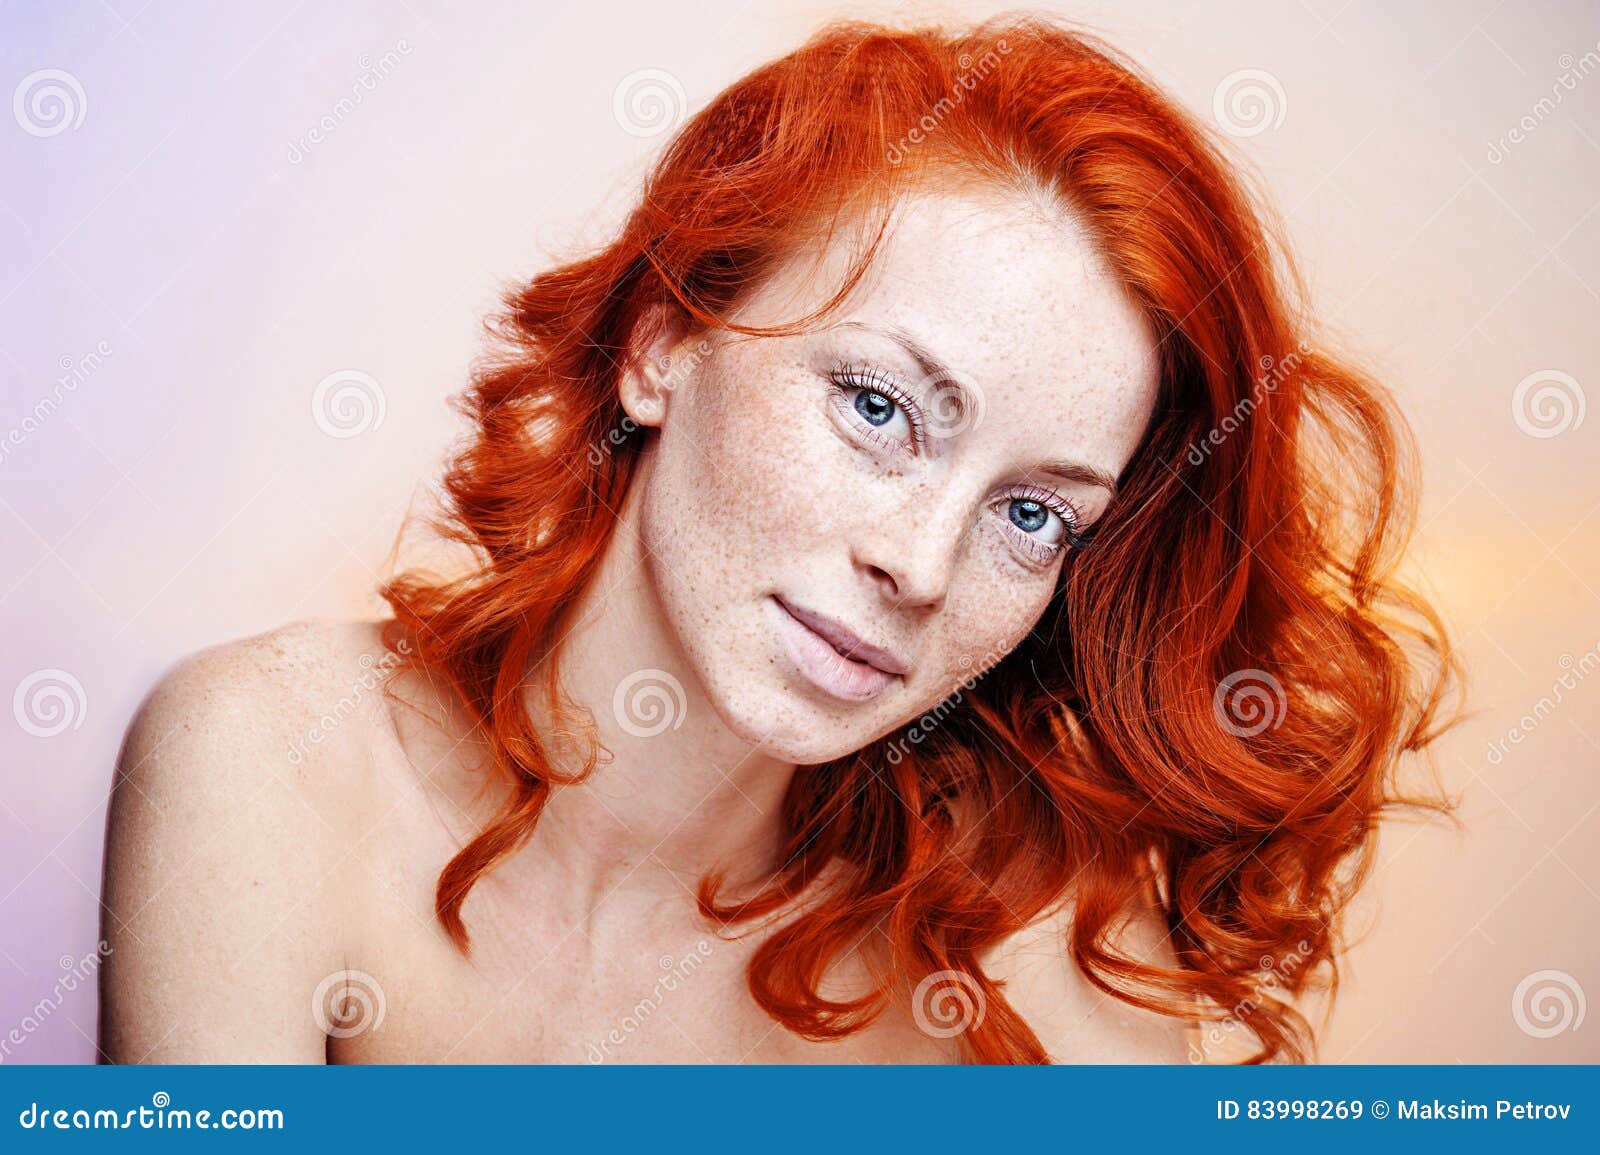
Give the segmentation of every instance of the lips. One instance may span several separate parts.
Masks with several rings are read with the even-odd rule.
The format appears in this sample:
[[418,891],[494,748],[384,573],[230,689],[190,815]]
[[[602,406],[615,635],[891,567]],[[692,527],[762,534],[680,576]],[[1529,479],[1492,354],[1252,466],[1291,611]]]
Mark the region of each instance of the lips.
[[836,620],[778,598],[779,604],[792,616],[827,642],[846,658],[875,667],[885,673],[902,676],[908,672],[909,666],[888,649],[868,643]]

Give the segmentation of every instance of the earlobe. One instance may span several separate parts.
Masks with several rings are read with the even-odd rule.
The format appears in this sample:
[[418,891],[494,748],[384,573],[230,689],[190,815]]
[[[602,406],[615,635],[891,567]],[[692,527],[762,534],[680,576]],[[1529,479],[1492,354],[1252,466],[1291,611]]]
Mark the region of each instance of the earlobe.
[[640,426],[659,427],[665,419],[669,397],[675,386],[681,383],[681,375],[677,370],[677,353],[684,337],[683,325],[677,319],[663,320],[657,316],[642,321],[635,331],[642,333],[653,333],[635,361],[621,376],[618,387],[621,404],[630,419]]

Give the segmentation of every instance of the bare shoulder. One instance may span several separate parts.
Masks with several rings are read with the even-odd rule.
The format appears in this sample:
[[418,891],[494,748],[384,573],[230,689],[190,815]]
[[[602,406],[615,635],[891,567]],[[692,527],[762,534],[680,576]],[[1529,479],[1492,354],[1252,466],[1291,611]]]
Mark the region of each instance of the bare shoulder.
[[102,1051],[110,1061],[322,1061],[324,1036],[310,1009],[316,984],[345,965],[349,894],[340,873],[370,787],[366,753],[384,716],[379,683],[384,650],[376,623],[299,623],[194,653],[171,668],[148,694],[128,728],[116,769],[107,828],[103,926],[111,951],[102,972]]
[[[993,979],[1005,981],[1005,996],[1039,1038],[1054,1063],[1171,1064],[1186,1061],[1189,1027],[1181,1020],[1141,1009],[1105,993],[1085,976],[1069,954],[1067,945],[1073,917],[1072,905],[1067,902],[1000,944],[988,957],[984,968]],[[1118,932],[1118,946],[1133,958],[1160,966],[1177,965],[1159,915],[1152,908],[1133,911]]]

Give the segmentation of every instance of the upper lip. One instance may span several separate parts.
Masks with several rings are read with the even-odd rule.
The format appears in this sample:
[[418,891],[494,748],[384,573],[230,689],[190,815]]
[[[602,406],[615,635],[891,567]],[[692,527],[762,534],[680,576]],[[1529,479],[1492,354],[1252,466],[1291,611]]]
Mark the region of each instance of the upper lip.
[[848,656],[864,662],[890,674],[905,675],[909,669],[909,665],[889,649],[869,643],[838,621],[779,598],[779,604],[801,623]]

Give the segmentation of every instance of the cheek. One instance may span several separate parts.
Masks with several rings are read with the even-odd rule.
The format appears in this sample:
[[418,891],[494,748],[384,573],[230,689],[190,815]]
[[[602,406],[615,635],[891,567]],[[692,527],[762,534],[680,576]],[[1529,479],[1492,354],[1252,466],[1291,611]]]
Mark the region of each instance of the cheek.
[[1038,622],[1048,605],[1052,589],[1050,583],[996,581],[992,568],[958,593],[955,589],[942,614],[929,624],[936,632],[935,645],[929,647],[930,666],[940,672],[940,680],[924,689],[930,706],[1009,654]]
[[661,430],[645,504],[642,531],[647,546],[668,564],[684,587],[728,589],[762,579],[817,537],[820,496],[831,489],[821,465],[827,447],[817,445],[817,421],[806,421],[809,397],[793,366],[740,364],[736,361],[701,374],[692,393],[685,389]]

